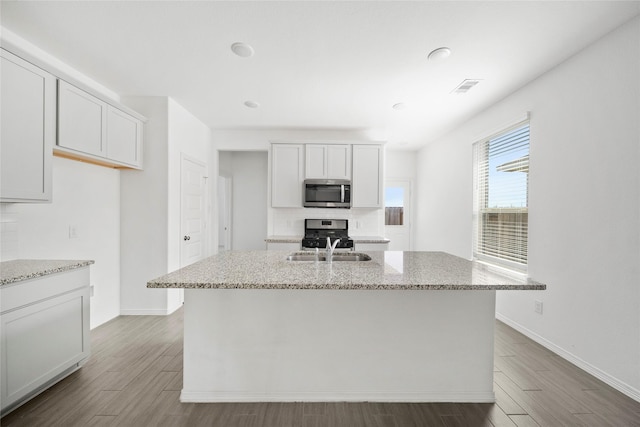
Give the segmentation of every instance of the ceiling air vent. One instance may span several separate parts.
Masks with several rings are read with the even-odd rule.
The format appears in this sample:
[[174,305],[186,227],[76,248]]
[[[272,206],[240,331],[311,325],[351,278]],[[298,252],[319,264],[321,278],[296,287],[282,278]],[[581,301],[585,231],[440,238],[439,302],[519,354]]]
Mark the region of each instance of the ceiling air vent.
[[481,81],[482,80],[474,79],[465,79],[462,83],[455,88],[451,93],[462,94],[467,92]]

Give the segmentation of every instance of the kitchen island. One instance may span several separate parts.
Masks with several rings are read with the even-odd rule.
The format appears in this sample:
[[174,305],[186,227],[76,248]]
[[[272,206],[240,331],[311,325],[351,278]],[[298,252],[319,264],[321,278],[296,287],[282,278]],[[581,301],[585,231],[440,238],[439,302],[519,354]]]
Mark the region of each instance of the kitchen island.
[[230,252],[213,256],[149,282],[148,288],[185,288],[184,376],[182,402],[314,401],[491,402],[495,400],[493,389],[493,345],[496,290],[544,290],[546,286],[521,276],[505,274],[488,266],[440,252],[368,252],[371,261],[287,261],[289,252],[272,251]]

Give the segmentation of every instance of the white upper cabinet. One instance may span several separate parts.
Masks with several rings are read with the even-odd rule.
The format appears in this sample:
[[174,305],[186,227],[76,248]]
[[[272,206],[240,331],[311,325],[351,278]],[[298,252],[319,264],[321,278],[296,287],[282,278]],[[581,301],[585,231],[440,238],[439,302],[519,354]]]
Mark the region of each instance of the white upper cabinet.
[[59,79],[58,86],[58,145],[70,149],[84,153],[102,157],[106,156],[106,126],[107,104],[86,92]]
[[323,178],[327,178],[327,160],[326,156],[327,146],[325,145],[305,144],[305,179]]
[[331,144],[327,145],[321,144],[306,144],[305,149],[305,179],[351,179],[351,145],[345,144]]
[[327,145],[327,178],[332,179],[344,179],[351,180],[351,145]]
[[51,178],[52,150],[56,136],[56,80],[54,76],[10,53],[1,49],[1,82],[0,86],[1,104],[0,127],[1,131],[0,140],[0,202],[51,202]]
[[357,207],[378,208],[383,206],[383,145],[353,145],[353,167],[352,190],[352,207],[357,208]]
[[138,118],[60,79],[58,85],[58,131],[57,152],[70,156],[88,160],[107,165],[137,168],[142,168],[142,152],[143,122]]
[[126,113],[112,106],[108,106],[107,113],[107,157],[113,160],[131,165],[135,167],[140,167],[142,163],[142,139],[143,125],[142,121],[137,119]]
[[272,176],[271,191],[271,195],[272,207],[302,207],[303,165],[304,153],[304,145],[298,144],[272,144],[271,149],[271,172]]

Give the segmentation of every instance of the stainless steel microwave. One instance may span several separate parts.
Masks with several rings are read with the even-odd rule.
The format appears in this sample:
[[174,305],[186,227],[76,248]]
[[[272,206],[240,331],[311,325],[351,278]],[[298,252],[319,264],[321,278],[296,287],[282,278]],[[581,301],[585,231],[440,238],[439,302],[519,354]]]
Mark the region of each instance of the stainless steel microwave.
[[304,181],[304,207],[327,208],[351,208],[351,181],[347,180],[310,179],[309,179]]

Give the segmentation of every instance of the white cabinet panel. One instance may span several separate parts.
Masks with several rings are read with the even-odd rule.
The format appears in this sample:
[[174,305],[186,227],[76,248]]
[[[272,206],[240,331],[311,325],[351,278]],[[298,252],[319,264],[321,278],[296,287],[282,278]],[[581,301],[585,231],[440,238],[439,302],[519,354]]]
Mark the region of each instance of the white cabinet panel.
[[351,146],[346,144],[305,144],[305,179],[342,179],[351,180]]
[[327,157],[326,153],[327,149],[327,145],[309,144],[305,144],[305,179],[318,179],[327,177]]
[[340,179],[351,180],[351,145],[327,145],[327,178],[332,179]]
[[383,206],[383,145],[370,145],[353,145],[353,154],[352,207],[368,207],[377,208]]
[[70,149],[97,156],[106,157],[106,126],[107,104],[86,92],[59,79],[58,86],[58,145]]
[[271,189],[272,207],[302,207],[303,164],[303,156],[304,146],[297,144],[272,144],[272,160],[271,164],[272,170],[272,180]]
[[44,202],[51,201],[51,177],[52,149],[56,136],[56,89],[54,76],[4,50],[1,50],[0,94],[1,98],[0,139],[0,202]]
[[130,167],[142,169],[143,131],[143,121],[112,105],[66,82],[59,80],[58,85],[58,137],[56,153],[70,157],[82,159],[105,165]]
[[0,291],[2,295],[2,312],[0,316],[1,380],[0,398],[3,412],[11,409],[30,397],[44,386],[62,378],[79,367],[90,354],[89,317],[89,269],[88,267],[4,286]]
[[107,115],[107,157],[112,160],[140,167],[142,162],[142,137],[143,125],[142,121],[135,118],[124,112],[112,106],[108,106]]

